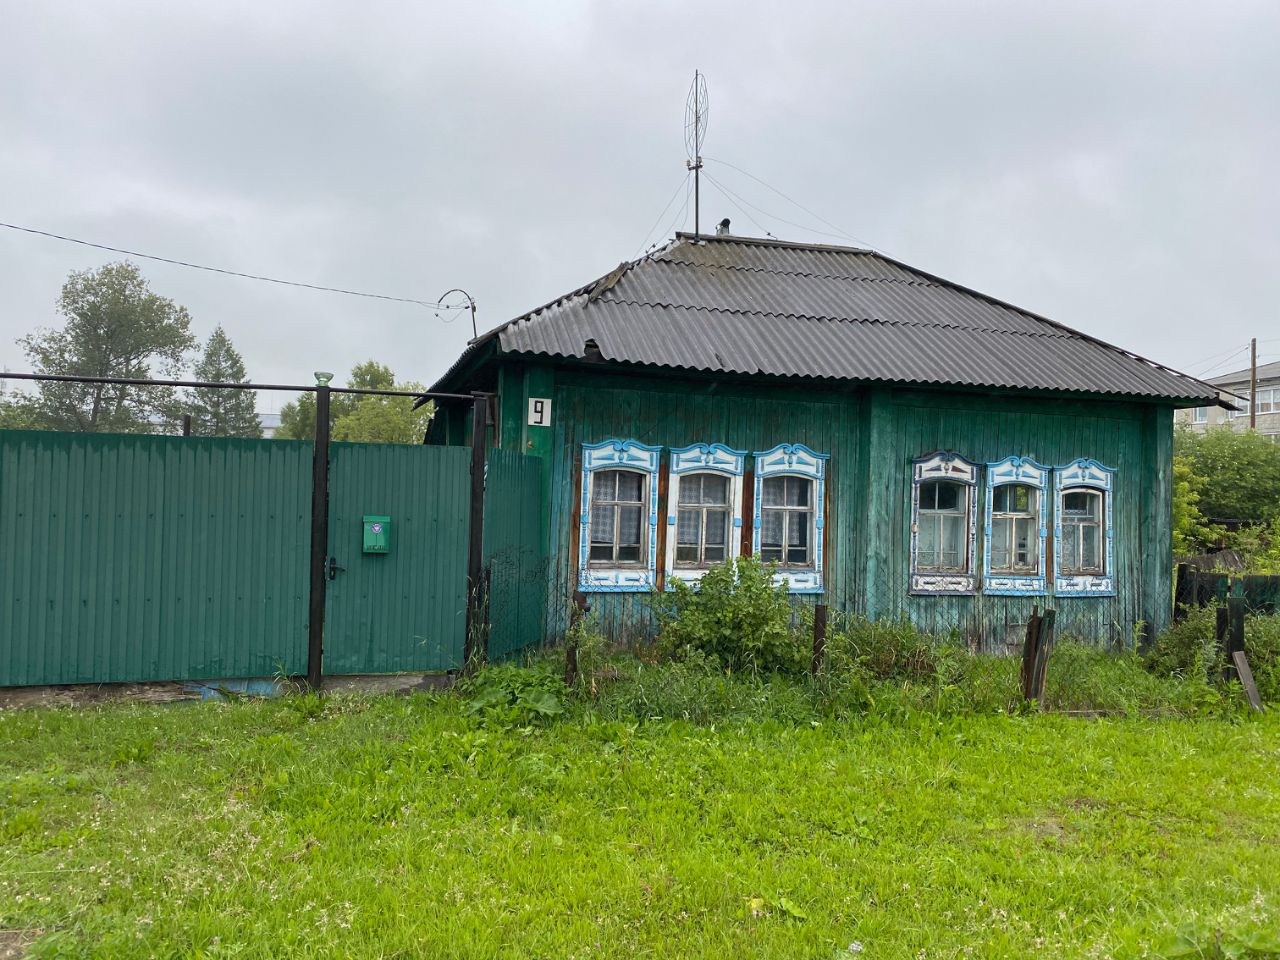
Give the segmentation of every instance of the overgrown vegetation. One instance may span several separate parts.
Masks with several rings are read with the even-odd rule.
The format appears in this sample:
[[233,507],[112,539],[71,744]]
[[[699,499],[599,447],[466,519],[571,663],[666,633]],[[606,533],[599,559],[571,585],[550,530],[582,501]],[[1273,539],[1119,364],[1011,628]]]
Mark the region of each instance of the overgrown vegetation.
[[[1175,433],[1173,477],[1173,533],[1175,554],[1183,556],[1212,552],[1224,548],[1239,552],[1248,573],[1280,575],[1280,446],[1255,431],[1237,431],[1225,426],[1198,433],[1182,425]],[[1230,520],[1234,529],[1221,525]]]

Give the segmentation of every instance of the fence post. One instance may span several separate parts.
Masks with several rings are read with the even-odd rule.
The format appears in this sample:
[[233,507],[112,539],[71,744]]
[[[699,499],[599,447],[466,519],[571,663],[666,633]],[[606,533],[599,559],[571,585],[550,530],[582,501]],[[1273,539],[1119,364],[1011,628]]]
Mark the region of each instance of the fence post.
[[322,663],[327,577],[326,570],[329,542],[328,519],[329,483],[330,409],[330,389],[331,373],[317,372],[316,417],[313,456],[313,475],[310,561],[310,584],[307,667],[307,684],[313,691],[321,688],[323,677]]
[[182,417],[181,429],[182,427],[182,436],[186,437],[190,437],[192,433],[192,414],[184,414]]
[[1233,655],[1238,651],[1243,653],[1245,649],[1245,628],[1246,600],[1242,597],[1234,596],[1228,598],[1226,611],[1227,625],[1224,651],[1226,664],[1224,672],[1225,679],[1238,679],[1239,675],[1234,665]]
[[816,604],[814,610],[813,639],[811,665],[811,674],[816,676],[822,666],[825,656],[825,650],[828,615],[828,606],[824,604]]
[[467,574],[468,600],[464,647],[464,667],[469,667],[474,659],[487,659],[488,643],[483,577],[482,579],[484,504],[488,407],[488,396],[475,391],[472,406],[472,435],[470,473],[470,525]]
[[585,594],[579,590],[574,590],[573,595],[574,608],[571,613],[570,636],[566,646],[566,664],[564,680],[566,686],[571,686],[575,683],[579,673],[577,641],[575,629],[587,614],[590,608]]
[[1176,568],[1174,599],[1173,622],[1177,623],[1182,621],[1187,616],[1187,608],[1193,604],[1194,600],[1190,578],[1188,564],[1184,562],[1179,562]]

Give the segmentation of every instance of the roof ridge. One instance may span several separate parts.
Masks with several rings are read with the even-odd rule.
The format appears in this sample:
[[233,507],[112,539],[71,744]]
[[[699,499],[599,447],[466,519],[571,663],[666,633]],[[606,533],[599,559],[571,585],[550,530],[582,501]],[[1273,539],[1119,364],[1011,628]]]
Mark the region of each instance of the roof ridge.
[[[916,322],[904,320],[889,320],[878,317],[843,317],[732,308],[657,302],[644,300],[609,297],[601,299],[604,303],[638,307],[644,307],[772,318],[810,320],[814,321],[859,324],[872,324],[931,329],[953,329],[974,332],[1032,337],[1048,337],[1046,333],[939,322]],[[1057,339],[1070,339],[1070,337],[1058,334]]]
[[938,287],[949,285],[931,280],[914,280],[891,277],[861,277],[805,271],[774,270],[764,266],[716,263],[703,263],[687,260],[665,257],[660,259],[654,258],[653,263],[667,263],[690,267],[744,271],[779,276],[787,276],[863,282],[881,282]]

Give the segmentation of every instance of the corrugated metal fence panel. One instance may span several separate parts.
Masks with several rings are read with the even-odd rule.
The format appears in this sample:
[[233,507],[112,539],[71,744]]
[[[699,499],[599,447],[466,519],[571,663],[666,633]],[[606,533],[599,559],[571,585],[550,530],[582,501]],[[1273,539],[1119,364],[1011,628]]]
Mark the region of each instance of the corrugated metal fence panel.
[[0,431],[0,686],[257,676],[305,672],[311,447],[299,442],[220,438],[185,438]]
[[541,499],[541,460],[524,455],[518,450],[495,449],[489,452],[485,496],[484,561],[489,574],[489,657],[494,660],[502,660],[518,650],[543,642],[545,634],[546,572],[548,567],[541,542],[539,507]]
[[[469,450],[461,447],[340,443],[331,448],[330,491],[330,553],[344,570],[328,583],[324,659],[326,675],[433,671],[459,667],[462,660],[466,613],[466,577],[469,519]],[[390,548],[387,554],[363,554],[363,517],[367,515],[390,517]]]

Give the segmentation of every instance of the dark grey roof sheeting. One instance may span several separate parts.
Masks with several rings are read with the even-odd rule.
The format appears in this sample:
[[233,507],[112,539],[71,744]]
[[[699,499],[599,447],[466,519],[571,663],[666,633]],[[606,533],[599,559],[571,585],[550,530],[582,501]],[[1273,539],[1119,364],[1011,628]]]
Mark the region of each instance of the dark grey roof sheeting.
[[678,234],[676,241],[653,255],[631,264],[610,287],[602,280],[486,334],[471,349],[495,335],[503,352],[583,358],[587,340],[595,341],[604,360],[734,374],[1063,391],[1212,402],[1214,387],[1052,322],[868,251],[736,238],[693,238]]

